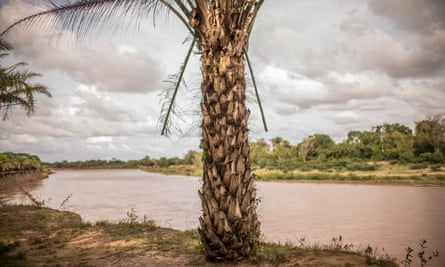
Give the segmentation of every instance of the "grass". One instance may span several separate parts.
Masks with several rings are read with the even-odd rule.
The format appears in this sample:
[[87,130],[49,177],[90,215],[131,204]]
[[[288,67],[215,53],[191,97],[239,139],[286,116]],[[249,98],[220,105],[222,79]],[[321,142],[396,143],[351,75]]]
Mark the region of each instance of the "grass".
[[[371,163],[360,163],[348,168],[337,168],[337,166],[331,166],[327,164],[316,169],[309,166],[302,166],[296,169],[290,170],[259,168],[254,168],[254,171],[259,181],[289,181],[312,182],[329,182],[379,184],[437,185],[441,186],[445,186],[445,169],[442,165],[414,164],[391,164],[388,162],[375,162]],[[179,165],[167,167],[142,167],[144,171],[173,175],[202,176],[202,170],[198,167],[190,165]]]
[[[82,222],[79,215],[70,212],[54,210],[42,207],[28,206],[0,206],[0,261],[2,266],[108,266],[117,263],[142,266],[144,263],[158,261],[158,266],[173,266],[186,264],[196,266],[221,266],[221,265],[206,262],[202,253],[202,247],[198,230],[179,231],[156,226],[151,220],[145,219],[139,220],[132,210],[125,218],[117,222],[100,221],[94,224]],[[332,244],[325,246],[296,246],[292,244],[262,243],[256,256],[238,263],[244,266],[326,266],[327,262],[334,263],[329,266],[368,266],[367,262],[375,262],[368,265],[389,266],[397,266],[393,262],[372,257],[372,261],[363,253],[353,252],[348,244],[343,244],[341,238],[332,239]],[[232,266],[229,262],[222,266]]]
[[341,169],[341,170],[333,168],[320,170],[316,169],[307,170],[297,169],[290,171],[263,169],[256,169],[255,172],[259,180],[270,181],[308,181],[317,182],[321,181],[326,182],[341,182],[391,184],[417,184],[424,185],[429,184],[445,186],[445,169],[440,166],[419,165],[411,164],[394,165],[387,162],[380,162],[367,164],[373,167],[368,169],[364,168],[357,168],[353,170]]

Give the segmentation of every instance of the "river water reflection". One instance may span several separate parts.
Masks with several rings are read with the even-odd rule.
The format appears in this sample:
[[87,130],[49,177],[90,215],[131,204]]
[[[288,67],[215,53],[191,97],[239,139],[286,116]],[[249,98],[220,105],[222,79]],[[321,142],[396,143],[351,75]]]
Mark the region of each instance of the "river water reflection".
[[[342,236],[345,243],[352,243],[355,248],[365,248],[368,244],[399,258],[404,255],[404,249],[409,245],[417,250],[419,241],[423,238],[427,239],[430,248],[441,251],[442,256],[435,261],[445,262],[445,187],[386,186],[382,185],[317,184],[257,182],[258,192],[261,202],[258,210],[265,240],[283,242],[288,241],[295,242],[303,236],[308,244],[315,243],[327,244],[334,237]],[[86,221],[109,220],[118,220],[126,217],[128,212],[133,209],[138,216],[146,215],[156,221],[158,225],[180,229],[196,228],[201,211],[199,198],[197,193],[202,181],[197,177],[167,176],[134,170],[105,170],[69,171],[58,171],[47,179],[27,184],[26,189],[53,208],[61,208],[79,213]],[[27,202],[26,198],[21,191],[9,189],[7,193],[0,191],[0,198],[16,202]],[[60,207],[67,197],[70,198]]]

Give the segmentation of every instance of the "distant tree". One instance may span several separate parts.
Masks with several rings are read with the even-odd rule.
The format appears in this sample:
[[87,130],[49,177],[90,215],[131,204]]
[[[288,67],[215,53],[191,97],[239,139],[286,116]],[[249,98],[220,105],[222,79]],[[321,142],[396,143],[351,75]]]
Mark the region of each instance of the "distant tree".
[[[4,67],[0,64],[0,111],[3,115],[3,120],[7,119],[9,112],[15,107],[20,107],[24,109],[27,115],[30,115],[35,112],[35,94],[43,94],[49,97],[52,97],[47,87],[37,84],[31,84],[29,80],[40,75],[36,73],[25,70],[21,70],[20,68],[25,67],[27,63],[20,62],[8,67]],[[7,52],[13,48],[3,40],[0,39],[0,59],[10,54]]]
[[198,158],[199,160],[200,154],[199,152],[190,150],[185,155],[183,159],[184,163],[188,165],[193,165]]
[[158,166],[164,168],[170,166],[170,162],[169,161],[166,157],[161,157],[157,162]]
[[[394,124],[384,124],[379,126],[373,127],[375,132],[378,136],[378,141],[379,159],[389,160],[390,159],[395,159],[399,158],[401,153],[411,151],[413,146],[413,134],[411,129],[407,126],[396,123]],[[377,154],[377,151],[374,152]]]
[[276,137],[271,139],[272,146],[272,150],[269,157],[270,159],[270,164],[274,166],[272,167],[277,167],[282,169],[284,168],[288,168],[289,163],[296,155],[294,148],[290,145],[289,141],[286,140],[281,137]]
[[297,146],[298,152],[300,157],[302,158],[303,162],[306,162],[310,153],[314,150],[315,145],[313,136],[309,136],[309,137],[303,139]]
[[263,168],[266,167],[270,151],[270,146],[264,139],[260,139],[259,141],[253,142],[250,143],[251,151],[251,155],[250,153],[252,163],[253,163]]
[[154,164],[153,160],[151,160],[149,156],[145,156],[144,158],[139,161],[139,164],[145,166],[153,166],[155,163]]
[[394,143],[394,147],[393,149],[397,155],[399,155],[405,152],[412,152],[413,150],[414,140],[414,136],[412,133],[408,134],[405,134],[397,131],[392,133],[391,134],[391,139],[392,139]]
[[417,122],[415,126],[415,140],[414,145],[416,154],[420,154],[428,152],[432,153],[434,152],[439,153],[443,153],[445,150],[445,119],[441,115],[437,115],[431,118]]
[[346,139],[343,143],[341,149],[343,156],[346,152],[347,157],[353,158],[370,159],[373,157],[378,157],[379,151],[378,145],[379,143],[379,139],[378,134],[372,131],[349,131]]
[[324,154],[328,149],[335,145],[335,143],[329,135],[325,134],[315,134],[311,136],[311,138],[313,143],[313,147],[309,154],[309,157],[317,158]]

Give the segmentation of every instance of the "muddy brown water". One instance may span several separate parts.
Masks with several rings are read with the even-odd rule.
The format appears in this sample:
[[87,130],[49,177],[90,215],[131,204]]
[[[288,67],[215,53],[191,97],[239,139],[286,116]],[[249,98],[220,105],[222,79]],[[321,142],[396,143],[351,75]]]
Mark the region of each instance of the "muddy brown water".
[[[407,245],[419,251],[419,241],[424,238],[428,241],[428,251],[439,250],[442,255],[427,266],[445,266],[445,187],[421,187],[413,186],[300,183],[257,182],[258,194],[261,201],[258,211],[262,226],[263,238],[268,241],[299,243],[304,237],[304,244],[329,244],[333,237],[338,238],[341,234],[343,244],[353,244],[355,249],[365,249],[368,245],[378,249],[379,254],[387,253],[400,259],[405,255],[404,251]],[[50,207],[72,211],[80,214],[85,221],[118,220],[126,218],[128,212],[133,212],[141,219],[145,216],[156,221],[158,225],[184,230],[197,227],[201,211],[199,198],[197,193],[202,181],[197,177],[175,176],[168,176],[135,170],[93,170],[83,171],[62,170],[52,175],[48,178],[23,185],[26,190]],[[0,199],[17,203],[30,202],[18,188],[10,189],[6,192],[0,192]]]

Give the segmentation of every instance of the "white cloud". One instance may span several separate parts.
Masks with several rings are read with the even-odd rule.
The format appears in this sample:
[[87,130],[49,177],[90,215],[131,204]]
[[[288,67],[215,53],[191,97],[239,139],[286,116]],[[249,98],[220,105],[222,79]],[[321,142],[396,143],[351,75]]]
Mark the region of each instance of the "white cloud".
[[86,143],[112,143],[113,141],[113,137],[105,136],[101,136],[97,137],[88,137],[86,141]]

